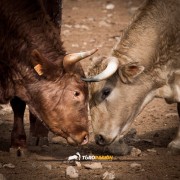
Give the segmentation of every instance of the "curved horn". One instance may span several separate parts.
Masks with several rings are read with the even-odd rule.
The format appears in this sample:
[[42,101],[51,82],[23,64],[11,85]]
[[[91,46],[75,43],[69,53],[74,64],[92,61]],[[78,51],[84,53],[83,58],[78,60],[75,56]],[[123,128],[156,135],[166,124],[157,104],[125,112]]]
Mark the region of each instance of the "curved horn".
[[96,82],[104,80],[108,78],[114,74],[117,70],[119,66],[119,62],[117,58],[115,57],[109,57],[108,60],[109,58],[109,62],[105,70],[103,71],[99,74],[95,76],[87,78],[80,78],[83,80],[89,82]]
[[66,55],[63,60],[63,65],[65,69],[67,69],[77,62],[95,53],[98,49],[96,48],[97,49],[93,49],[89,51],[77,53],[74,53]]

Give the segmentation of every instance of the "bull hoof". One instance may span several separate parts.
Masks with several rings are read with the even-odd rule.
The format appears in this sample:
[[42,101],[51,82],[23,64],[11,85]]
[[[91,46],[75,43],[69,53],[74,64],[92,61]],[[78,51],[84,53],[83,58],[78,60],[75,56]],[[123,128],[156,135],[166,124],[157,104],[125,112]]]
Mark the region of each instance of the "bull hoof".
[[132,148],[133,147],[128,146],[124,141],[117,141],[111,144],[111,145],[107,147],[109,152],[110,153],[114,155],[121,156],[123,156],[129,154]]
[[170,148],[170,153],[174,155],[180,155],[180,141],[176,140],[175,140],[171,142],[170,142],[168,146],[169,150]]
[[27,149],[25,148],[17,147],[19,148],[13,147],[11,147],[9,151],[11,155],[11,156],[18,157],[26,157],[29,153]]

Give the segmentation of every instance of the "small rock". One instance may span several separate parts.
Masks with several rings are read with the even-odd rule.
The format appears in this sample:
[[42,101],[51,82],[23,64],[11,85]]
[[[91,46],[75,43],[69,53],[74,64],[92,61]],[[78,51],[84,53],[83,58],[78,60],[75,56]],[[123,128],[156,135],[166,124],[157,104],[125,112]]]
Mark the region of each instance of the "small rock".
[[72,28],[72,25],[66,24],[64,24],[64,27],[68,28]]
[[101,178],[107,180],[111,180],[115,179],[115,173],[113,171],[109,173],[107,170],[103,175],[103,178]]
[[107,14],[107,17],[112,17],[114,15],[110,14]]
[[76,166],[79,168],[83,167],[82,166],[80,162],[79,161],[75,161]]
[[147,149],[147,153],[148,152],[156,153],[157,151],[153,148],[151,149]]
[[78,10],[80,8],[76,7],[72,7],[72,10]]
[[92,17],[88,18],[89,21],[93,21],[96,20]]
[[77,24],[74,26],[76,29],[80,29],[89,30],[89,27],[85,25],[81,25]]
[[91,28],[87,27],[89,26],[83,25],[82,24],[81,29],[88,30]]
[[169,117],[174,116],[178,116],[178,113],[168,113],[164,116]]
[[129,154],[130,150],[131,152],[131,147],[126,144],[123,140],[119,141],[116,141],[107,147],[109,152],[114,155],[125,155]]
[[106,9],[109,10],[111,10],[115,8],[115,5],[111,3],[110,3],[106,5]]
[[62,137],[58,136],[55,136],[51,138],[51,142],[54,144],[58,144],[62,142]]
[[45,166],[48,170],[52,170],[52,165],[48,164],[45,165]]
[[102,164],[98,162],[90,164],[84,164],[84,167],[87,169],[102,169]]
[[136,156],[140,156],[142,152],[140,149],[133,147],[131,150],[130,155],[135,157]]
[[79,47],[79,45],[77,44],[73,44],[70,46],[75,47]]
[[138,9],[138,7],[131,7],[129,10],[130,14],[134,14]]
[[79,176],[78,171],[72,166],[68,166],[66,169],[66,176],[68,176],[70,178],[78,178]]
[[97,40],[93,39],[89,39],[91,40],[88,42],[93,43]]
[[131,166],[129,167],[137,169],[141,169],[142,165],[138,163],[135,162],[129,165]]
[[15,167],[16,166],[11,163],[7,163],[9,164],[4,164],[3,167],[6,168],[14,169]]
[[103,20],[99,22],[99,27],[109,27],[111,25],[107,23],[107,22]]
[[62,31],[62,34],[66,36],[70,35],[70,30],[67,29],[67,30]]
[[5,176],[2,174],[0,174],[0,180],[6,180]]

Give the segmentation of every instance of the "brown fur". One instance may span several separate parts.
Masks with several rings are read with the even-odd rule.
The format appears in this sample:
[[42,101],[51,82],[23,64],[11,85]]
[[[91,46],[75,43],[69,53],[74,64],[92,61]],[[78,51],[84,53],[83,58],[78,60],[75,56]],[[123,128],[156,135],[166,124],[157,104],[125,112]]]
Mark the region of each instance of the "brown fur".
[[[39,119],[43,120],[48,127],[55,133],[60,135],[66,138],[70,136],[77,143],[82,143],[85,134],[87,134],[87,96],[88,96],[86,83],[82,82],[80,79],[84,74],[82,68],[79,63],[75,64],[73,71],[67,73],[62,64],[65,53],[59,34],[59,30],[50,19],[47,13],[43,9],[40,2],[36,0],[18,0],[15,2],[12,0],[2,0],[0,3],[0,56],[0,103],[6,103],[15,96],[16,96],[27,103],[31,110]],[[43,75],[39,76],[33,68],[36,63],[40,63],[42,66]],[[33,52],[35,50],[39,51],[39,56],[34,57]],[[74,95],[76,91],[80,92],[78,96]]]

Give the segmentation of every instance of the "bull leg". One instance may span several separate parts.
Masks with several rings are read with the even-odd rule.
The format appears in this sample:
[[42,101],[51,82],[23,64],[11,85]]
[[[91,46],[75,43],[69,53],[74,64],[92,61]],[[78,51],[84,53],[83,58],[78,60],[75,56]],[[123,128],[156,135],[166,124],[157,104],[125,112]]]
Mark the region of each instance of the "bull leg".
[[11,147],[10,151],[13,152],[14,152],[15,149],[15,153],[16,152],[18,156],[22,155],[22,152],[24,152],[20,150],[25,149],[27,148],[26,143],[26,136],[24,128],[24,124],[23,120],[25,108],[26,106],[25,102],[18,98],[19,97],[14,97],[11,101],[10,103],[14,113],[14,120],[13,129],[11,135]]
[[[172,153],[175,154],[180,154],[180,125],[178,131],[178,132],[176,137],[173,141],[169,143],[168,147],[170,148]],[[177,103],[177,107],[179,118],[180,116],[180,103]]]
[[48,129],[43,125],[41,121],[36,118],[31,112],[29,116],[30,122],[30,129],[29,144],[33,146],[39,146],[48,145]]

